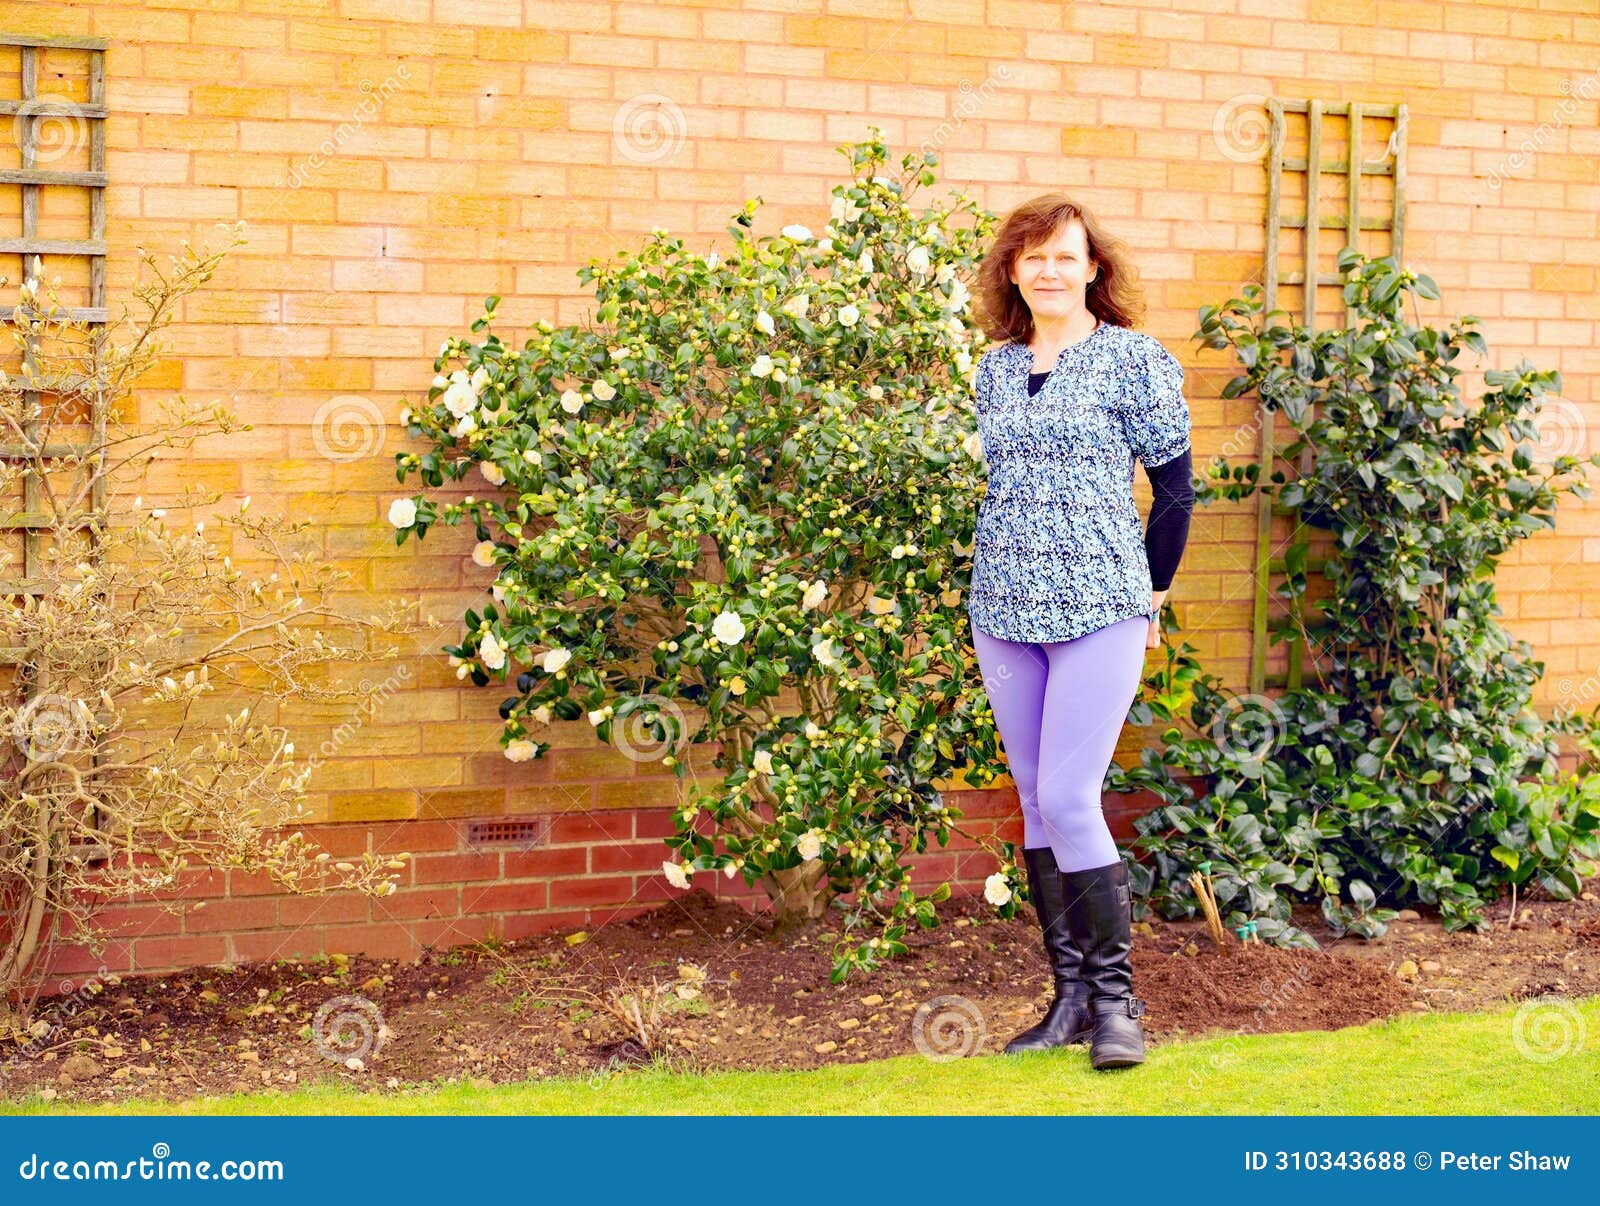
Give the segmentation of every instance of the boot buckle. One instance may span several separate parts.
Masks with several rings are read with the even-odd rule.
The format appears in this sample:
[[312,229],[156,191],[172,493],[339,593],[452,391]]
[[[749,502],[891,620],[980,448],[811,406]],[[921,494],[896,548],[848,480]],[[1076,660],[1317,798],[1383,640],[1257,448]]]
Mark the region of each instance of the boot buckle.
[[1134,997],[1129,997],[1127,1004],[1127,1015],[1131,1018],[1138,1018],[1144,1015],[1145,1011],[1145,1004],[1140,998]]

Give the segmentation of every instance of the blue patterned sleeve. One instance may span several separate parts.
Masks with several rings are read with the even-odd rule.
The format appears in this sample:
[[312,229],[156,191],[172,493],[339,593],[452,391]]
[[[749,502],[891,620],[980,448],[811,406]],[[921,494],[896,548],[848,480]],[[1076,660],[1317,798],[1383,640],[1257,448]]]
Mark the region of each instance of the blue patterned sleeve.
[[979,357],[973,376],[974,416],[981,416],[987,408],[989,396],[988,390],[989,386],[990,357],[987,351]]
[[1122,415],[1126,438],[1135,455],[1147,469],[1164,464],[1191,447],[1191,416],[1183,394],[1184,370],[1173,354],[1153,338],[1148,341],[1146,353],[1139,357],[1140,367],[1130,375],[1128,395],[1123,398]]

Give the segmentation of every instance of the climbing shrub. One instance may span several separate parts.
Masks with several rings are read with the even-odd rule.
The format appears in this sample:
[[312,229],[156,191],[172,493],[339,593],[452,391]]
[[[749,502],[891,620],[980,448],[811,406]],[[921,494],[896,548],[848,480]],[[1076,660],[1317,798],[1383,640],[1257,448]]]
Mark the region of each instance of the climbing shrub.
[[[1548,723],[1528,706],[1544,664],[1499,624],[1494,569],[1516,544],[1551,527],[1560,495],[1588,496],[1585,468],[1600,462],[1559,447],[1540,452],[1545,394],[1561,390],[1560,375],[1528,363],[1485,372],[1486,393],[1469,406],[1457,386],[1462,353],[1487,354],[1486,342],[1470,314],[1440,329],[1406,317],[1407,300],[1439,297],[1433,281],[1386,259],[1368,260],[1347,248],[1339,259],[1352,325],[1318,332],[1263,310],[1259,288],[1200,312],[1199,338],[1210,348],[1231,349],[1239,371],[1222,391],[1226,398],[1252,396],[1288,418],[1296,437],[1281,453],[1288,464],[1311,448],[1311,471],[1295,478],[1218,458],[1198,492],[1199,503],[1248,498],[1260,489],[1294,510],[1294,521],[1327,530],[1322,592],[1302,550],[1290,550],[1279,596],[1286,608],[1272,636],[1301,635],[1312,655],[1304,686],[1269,697],[1230,692],[1198,665],[1190,645],[1171,650],[1131,715],[1135,723],[1164,725],[1161,745],[1144,751],[1139,767],[1109,774],[1112,789],[1150,788],[1164,803],[1137,822],[1135,892],[1165,917],[1191,916],[1199,909],[1187,876],[1207,860],[1229,925],[1259,917],[1258,934],[1283,944],[1313,944],[1290,919],[1294,900],[1315,902],[1334,932],[1379,935],[1398,906],[1416,902],[1437,907],[1447,928],[1482,927],[1485,907],[1504,887],[1534,883],[1556,898],[1574,895],[1600,855],[1600,792],[1593,777],[1557,776],[1558,733],[1593,731],[1596,721],[1562,706]],[[1185,776],[1211,784],[1198,799]]]

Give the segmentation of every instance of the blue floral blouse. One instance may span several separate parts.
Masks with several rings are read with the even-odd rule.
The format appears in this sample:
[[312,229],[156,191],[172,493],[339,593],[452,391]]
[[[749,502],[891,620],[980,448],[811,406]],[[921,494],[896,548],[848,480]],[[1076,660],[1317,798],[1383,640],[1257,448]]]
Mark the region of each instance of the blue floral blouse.
[[1064,349],[1038,394],[1027,393],[1033,353],[1025,344],[1010,341],[984,352],[973,375],[977,425],[987,469],[987,489],[978,512],[968,613],[973,626],[1000,639],[1029,642],[1066,641],[1134,616],[1154,617],[1151,576],[1132,487],[1134,457],[1149,469],[1169,461],[1190,447],[1191,419],[1183,394],[1183,368],[1155,337],[1103,322],[1089,336]]

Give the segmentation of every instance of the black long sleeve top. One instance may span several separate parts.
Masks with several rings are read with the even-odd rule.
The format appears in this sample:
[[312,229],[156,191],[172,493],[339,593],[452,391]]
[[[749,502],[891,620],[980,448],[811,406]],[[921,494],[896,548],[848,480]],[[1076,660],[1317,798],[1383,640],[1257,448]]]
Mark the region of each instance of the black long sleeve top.
[[[1185,449],[1181,454],[1158,466],[1144,468],[1152,487],[1153,501],[1145,532],[1145,546],[1153,589],[1159,591],[1169,589],[1186,545],[1195,499],[1192,477],[1192,458],[1190,449]],[[1032,395],[1041,388],[1049,372],[1029,374],[1028,390]]]

